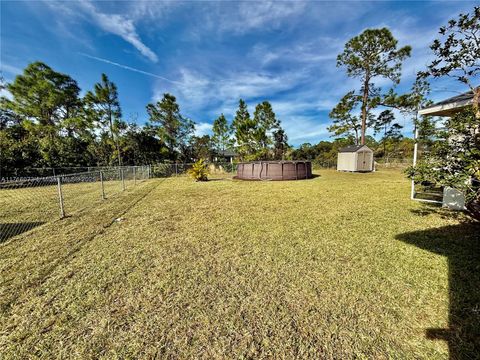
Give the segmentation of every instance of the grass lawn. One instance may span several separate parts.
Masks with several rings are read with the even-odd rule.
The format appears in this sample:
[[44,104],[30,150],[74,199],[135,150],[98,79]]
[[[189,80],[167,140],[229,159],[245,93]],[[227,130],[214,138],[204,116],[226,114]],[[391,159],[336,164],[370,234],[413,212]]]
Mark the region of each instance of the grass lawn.
[[338,173],[324,169],[312,180],[284,182],[245,182],[228,179],[195,184],[185,177],[149,180],[91,208],[80,210],[72,217],[47,223],[0,244],[0,353],[2,358],[209,358],[387,358],[410,359],[478,358],[480,347],[480,228],[461,215],[453,217],[447,212],[409,200],[409,183],[399,171],[383,171],[367,174]]

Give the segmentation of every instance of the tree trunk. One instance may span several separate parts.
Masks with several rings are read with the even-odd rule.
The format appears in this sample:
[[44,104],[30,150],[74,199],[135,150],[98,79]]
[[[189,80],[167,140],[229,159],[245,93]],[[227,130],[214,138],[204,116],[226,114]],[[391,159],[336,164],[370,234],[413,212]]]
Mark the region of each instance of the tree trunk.
[[385,124],[384,134],[383,143],[384,152],[384,156],[386,156],[386,139],[387,135],[386,137],[387,131],[387,125]]
[[361,145],[365,145],[366,122],[367,120],[367,106],[369,91],[369,73],[367,72],[364,83],[363,88],[362,105],[361,109],[362,115],[362,119],[361,138]]
[[122,166],[121,159],[120,150],[117,137],[116,137],[114,133],[113,126],[112,112],[110,108],[108,110],[108,115],[110,131],[112,139],[112,140],[114,143],[115,148],[117,152],[118,166]]
[[475,115],[477,119],[480,119],[480,97],[480,86],[478,87],[477,87],[473,90],[474,94],[473,101],[473,106],[475,113]]

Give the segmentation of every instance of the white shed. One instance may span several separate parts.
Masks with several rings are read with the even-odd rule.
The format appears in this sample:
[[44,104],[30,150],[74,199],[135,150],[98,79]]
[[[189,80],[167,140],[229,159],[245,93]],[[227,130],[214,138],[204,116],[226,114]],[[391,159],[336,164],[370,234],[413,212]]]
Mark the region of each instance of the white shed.
[[339,149],[337,164],[337,170],[340,171],[365,172],[373,171],[373,151],[365,145],[352,145]]

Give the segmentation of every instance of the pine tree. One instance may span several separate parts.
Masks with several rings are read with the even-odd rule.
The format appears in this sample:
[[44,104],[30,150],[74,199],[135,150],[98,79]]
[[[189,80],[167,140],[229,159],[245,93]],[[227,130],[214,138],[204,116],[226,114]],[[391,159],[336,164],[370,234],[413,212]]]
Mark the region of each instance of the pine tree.
[[247,106],[244,100],[240,99],[239,102],[239,107],[236,113],[236,115],[232,123],[233,130],[238,152],[242,159],[250,158],[255,152],[255,137],[254,137],[256,129],[255,122],[251,119],[248,111]]
[[268,101],[264,101],[256,106],[253,120],[255,124],[256,129],[254,133],[255,142],[257,145],[256,153],[257,151],[257,157],[263,159],[267,158],[269,154],[269,149],[273,142],[273,132],[279,128],[279,121],[278,121],[270,103]]
[[355,143],[359,145],[359,132],[361,128],[361,118],[351,114],[360,101],[358,96],[354,94],[354,91],[350,91],[345,95],[330,113],[329,115],[333,120],[333,124],[327,128],[331,132],[336,136],[349,136],[353,135],[355,139]]
[[2,107],[16,116],[24,122],[25,128],[37,142],[44,164],[39,165],[55,166],[61,162],[59,151],[60,134],[65,122],[82,106],[78,95],[80,91],[76,81],[69,76],[55,71],[46,64],[39,62],[35,62],[28,65],[22,74],[17,76],[14,81],[6,86],[8,91],[12,94],[13,99],[2,98]]
[[122,115],[119,101],[117,88],[115,84],[109,80],[106,74],[102,73],[100,82],[95,84],[93,92],[89,91],[85,96],[85,101],[88,108],[89,114],[93,116],[102,127],[107,125],[110,135],[110,139],[115,149],[115,154],[111,157],[116,157],[120,167],[122,163],[121,153],[119,143],[119,132],[122,125],[121,117]]
[[212,130],[213,132],[213,136],[212,140],[217,153],[224,155],[226,149],[232,146],[232,138],[231,140],[232,133],[232,129],[228,124],[227,120],[223,114],[222,114],[214,121]]
[[398,84],[400,80],[402,63],[404,59],[410,56],[411,47],[407,46],[397,49],[398,42],[387,28],[380,29],[368,29],[359,35],[353,38],[346,43],[344,50],[337,58],[337,66],[345,67],[348,76],[361,79],[361,86],[360,90],[361,94],[361,144],[365,144],[365,137],[369,115],[369,111],[377,105],[376,101],[372,98],[379,97],[378,93],[379,89],[374,86],[373,80],[378,77],[390,79],[394,84]]
[[169,158],[171,161],[175,161],[179,159],[179,157],[186,158],[190,137],[193,135],[195,127],[194,122],[184,117],[180,113],[180,108],[176,101],[175,96],[165,93],[161,101],[159,101],[155,104],[147,104],[147,112],[150,118],[149,121],[156,127],[157,133],[161,141],[165,143],[168,150]]

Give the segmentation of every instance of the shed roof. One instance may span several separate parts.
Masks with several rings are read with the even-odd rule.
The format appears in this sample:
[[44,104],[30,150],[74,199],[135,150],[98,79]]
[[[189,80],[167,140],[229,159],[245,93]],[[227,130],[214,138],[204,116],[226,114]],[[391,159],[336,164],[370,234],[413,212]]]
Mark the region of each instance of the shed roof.
[[356,152],[362,148],[364,147],[369,150],[372,150],[365,145],[350,145],[352,146],[347,146],[339,149],[339,152]]
[[451,116],[465,107],[473,104],[473,100],[474,96],[473,91],[469,91],[464,93],[444,100],[422,109],[419,112],[420,115],[443,116]]

